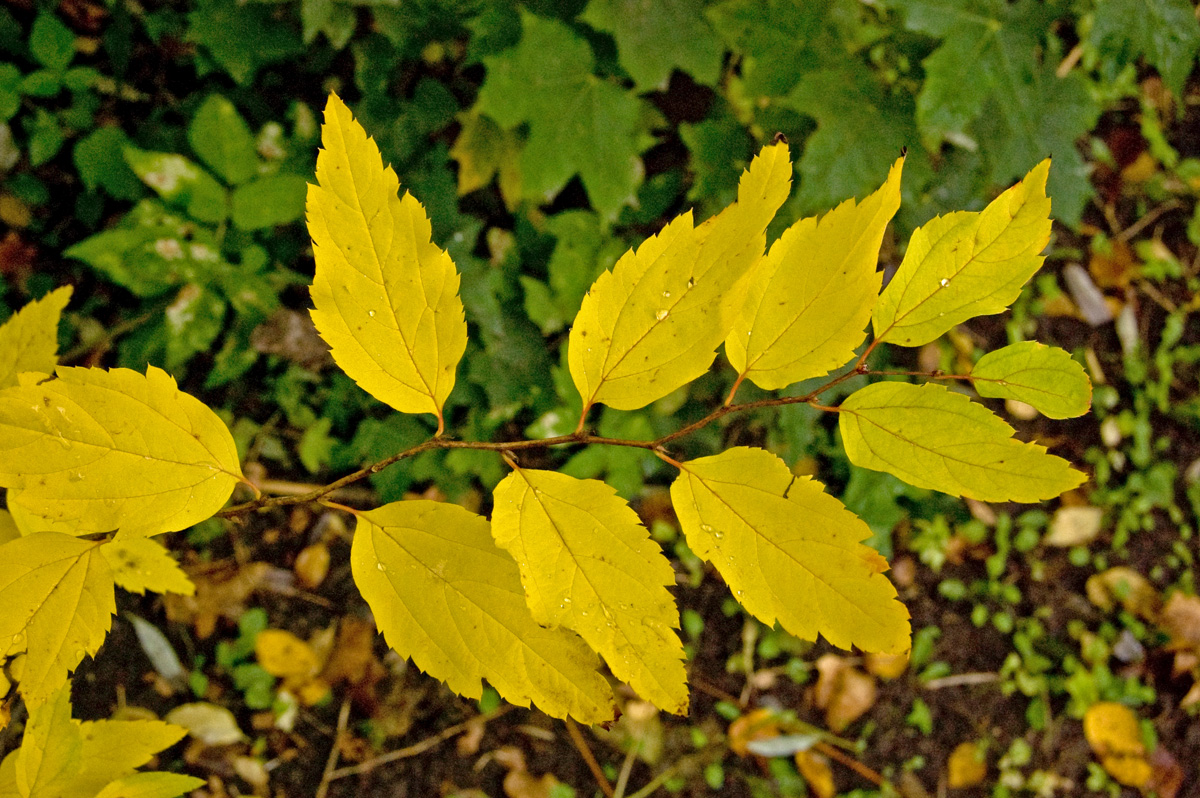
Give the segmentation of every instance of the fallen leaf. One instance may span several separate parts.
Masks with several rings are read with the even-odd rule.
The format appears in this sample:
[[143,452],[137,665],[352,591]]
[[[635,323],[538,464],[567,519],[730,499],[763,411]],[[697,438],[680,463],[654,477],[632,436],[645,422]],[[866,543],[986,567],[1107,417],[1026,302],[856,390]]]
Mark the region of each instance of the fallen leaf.
[[1104,770],[1121,784],[1141,789],[1149,782],[1152,772],[1141,736],[1138,718],[1127,706],[1114,702],[1099,702],[1090,706],[1083,717],[1084,735]]
[[1158,798],[1175,798],[1183,783],[1184,775],[1183,769],[1176,758],[1160,744],[1150,755],[1151,775],[1145,787],[1146,792],[1152,794]]
[[318,542],[303,549],[297,556],[293,568],[300,583],[305,587],[311,590],[319,586],[327,576],[330,564],[330,553],[327,545],[323,542]]
[[255,651],[258,662],[262,668],[272,675],[283,679],[284,688],[292,691],[304,705],[311,706],[319,702],[329,691],[329,684],[316,677],[321,668],[316,654],[308,643],[286,630],[266,629],[259,633],[255,640]]
[[1049,532],[1043,541],[1047,545],[1059,547],[1072,547],[1086,544],[1095,539],[1100,531],[1104,511],[1098,507],[1082,506],[1061,507],[1054,515],[1049,526]]
[[1132,248],[1121,239],[1110,239],[1111,251],[1101,252],[1093,249],[1088,265],[1088,269],[1096,284],[1102,288],[1126,288],[1137,274],[1138,267]]
[[984,755],[984,749],[976,742],[967,741],[959,744],[952,752],[947,762],[948,776],[948,784],[950,788],[962,788],[974,786],[982,783],[986,775],[987,767]]
[[1130,568],[1123,566],[1117,566],[1089,577],[1085,585],[1085,591],[1088,598],[1094,605],[1106,612],[1111,612],[1118,604],[1125,610],[1147,620],[1158,618],[1161,600],[1157,591],[1144,577]]
[[1171,648],[1178,650],[1190,648],[1200,654],[1200,597],[1186,595],[1180,592],[1174,592],[1158,616],[1158,623],[1171,638]]
[[265,322],[256,327],[251,334],[251,346],[260,353],[276,355],[298,364],[307,370],[316,372],[333,363],[328,344],[320,337],[308,312],[285,309],[276,312]]
[[205,639],[212,635],[218,619],[223,617],[230,621],[234,621],[246,611],[246,602],[255,591],[289,592],[295,578],[291,571],[275,567],[263,562],[256,562],[240,566],[185,570],[197,588],[193,596],[167,594],[163,596],[168,618],[172,622],[192,624],[199,638]]
[[740,756],[747,756],[749,752],[747,746],[750,742],[779,736],[780,731],[776,718],[776,714],[773,710],[765,708],[759,708],[738,717],[729,725],[726,736],[729,748]]
[[794,758],[798,771],[805,781],[810,791],[818,798],[832,798],[836,794],[836,790],[832,770],[827,757],[811,751],[800,751],[795,754]]
[[553,788],[561,783],[556,777],[548,773],[536,778],[528,772],[524,756],[520,750],[510,745],[496,751],[493,758],[509,770],[503,781],[503,788],[507,798],[550,798]]
[[384,676],[384,668],[374,655],[375,625],[369,621],[352,616],[344,616],[338,623],[337,637],[331,653],[320,675],[323,680],[332,685],[345,681],[354,686],[366,682],[374,684]]
[[163,720],[184,727],[192,737],[209,746],[227,745],[237,743],[247,739],[239,727],[236,719],[231,711],[224,707],[205,702],[196,702],[179,706],[169,711]]
[[907,669],[909,660],[909,652],[898,654],[881,654],[868,652],[864,658],[864,666],[869,673],[881,679],[890,680],[900,677]]
[[833,732],[841,732],[873,706],[878,696],[875,681],[871,676],[856,669],[845,659],[833,654],[826,654],[817,659],[816,666],[819,675],[814,690],[814,699],[817,707],[825,711],[826,724]]

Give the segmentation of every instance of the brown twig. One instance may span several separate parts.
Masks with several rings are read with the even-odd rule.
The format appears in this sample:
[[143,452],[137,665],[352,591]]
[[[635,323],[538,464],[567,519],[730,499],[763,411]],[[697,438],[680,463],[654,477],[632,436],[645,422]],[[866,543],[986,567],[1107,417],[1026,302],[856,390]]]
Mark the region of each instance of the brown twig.
[[584,760],[601,790],[607,798],[614,798],[614,789],[603,772],[599,764],[592,753],[576,723],[568,717],[565,722],[570,738]]
[[883,785],[883,777],[877,772],[828,743],[817,741],[813,747],[824,755],[838,762],[877,786]]
[[418,755],[467,730],[472,724],[479,723],[481,717],[483,723],[489,722],[516,708],[511,705],[504,705],[483,716],[479,716],[447,728],[432,736],[410,746],[389,752],[362,763],[334,770],[329,776],[329,782],[349,776],[367,773],[381,765]]
[[334,733],[330,752],[324,768],[321,781],[315,793],[315,798],[325,798],[328,792],[340,753],[340,747],[348,722],[351,706],[351,701],[348,696],[343,702],[338,717],[336,729]]

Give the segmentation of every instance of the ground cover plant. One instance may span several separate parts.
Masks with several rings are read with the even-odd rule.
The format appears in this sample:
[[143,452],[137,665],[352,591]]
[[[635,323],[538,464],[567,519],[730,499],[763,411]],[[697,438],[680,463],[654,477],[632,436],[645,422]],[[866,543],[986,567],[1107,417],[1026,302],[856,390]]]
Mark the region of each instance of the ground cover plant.
[[[3,788],[18,794],[178,794],[419,792],[423,794],[916,794],[948,787],[982,794],[1185,793],[1195,756],[1194,424],[1194,146],[1187,134],[1197,27],[1185,3],[1150,3],[1145,29],[1116,24],[1109,7],[999,6],[961,15],[952,7],[666,3],[649,16],[595,1],[585,6],[299,4],[14,7],[0,25],[5,53],[3,259],[11,425],[60,484],[5,461],[11,561],[7,645]],[[410,622],[437,591],[400,576],[402,569],[502,593],[506,624],[525,624],[516,650],[493,632],[445,653],[446,615]],[[1005,484],[913,462],[910,415],[963,414],[989,443],[966,448],[986,463],[1024,459]],[[87,463],[67,399],[89,405],[97,433],[139,442],[127,463]],[[781,544],[801,567],[867,591],[818,603],[778,558],[755,559],[753,539]],[[814,559],[793,536],[794,504],[836,520],[839,556]],[[390,242],[400,229],[413,245],[381,297],[362,242]],[[162,743],[98,771],[89,762],[135,721]],[[547,640],[578,677],[571,688],[515,655]],[[119,407],[136,395],[195,426],[190,441]],[[125,488],[139,467],[156,496],[106,493],[85,509],[93,477]],[[955,444],[955,425],[924,424],[927,448]],[[396,544],[416,536],[433,544],[420,568]],[[55,568],[80,581],[84,611],[53,581]],[[501,570],[445,548],[449,529]],[[1008,504],[1066,492],[1060,502],[1033,511]],[[431,312],[396,299],[423,284]],[[179,468],[146,468],[153,444]],[[214,456],[197,489],[182,474]],[[967,256],[998,227],[1003,246]],[[982,90],[955,94],[965,69]],[[594,558],[566,555],[607,539]],[[71,700],[58,685],[77,664]],[[690,32],[663,47],[663,27]]]

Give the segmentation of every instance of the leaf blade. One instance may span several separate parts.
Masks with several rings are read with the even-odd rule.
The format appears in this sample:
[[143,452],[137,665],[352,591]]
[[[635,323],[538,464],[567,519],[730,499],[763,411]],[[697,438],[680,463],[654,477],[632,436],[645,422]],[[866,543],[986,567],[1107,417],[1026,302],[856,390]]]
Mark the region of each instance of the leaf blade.
[[839,425],[848,458],[856,465],[893,474],[911,484],[977,500],[1033,502],[1054,497],[1083,483],[1087,477],[1061,458],[1047,454],[1045,447],[1012,439],[1013,428],[980,405],[939,385],[884,382],[870,385],[849,396],[839,407]]
[[[28,374],[20,385],[0,392],[0,485],[10,489],[10,505],[26,518],[38,519],[38,527],[80,535],[114,531],[146,535],[183,529],[209,517],[222,507],[242,477],[233,437],[218,416],[204,404],[178,389],[172,376],[152,366],[145,375],[126,369],[58,368],[58,379],[39,381],[44,375]],[[129,484],[147,486],[130,496]]]
[[461,695],[477,698],[482,694],[481,679],[486,678],[506,700],[526,707],[532,700],[541,710],[558,717],[570,716],[589,724],[611,719],[611,690],[595,669],[596,657],[572,632],[543,629],[534,622],[526,606],[516,564],[494,544],[486,520],[454,505],[425,501],[395,502],[360,515],[350,555],[354,577],[390,646]]
[[62,312],[71,298],[73,289],[70,285],[61,287],[26,305],[0,327],[0,390],[17,384],[19,373],[30,371],[50,373],[57,364],[57,330]]
[[600,275],[585,297],[569,336],[568,364],[572,378],[584,401],[585,409],[598,402],[622,410],[639,409],[702,375],[712,363],[716,349],[735,321],[745,289],[744,278],[763,251],[766,226],[789,193],[791,167],[786,143],[766,146],[742,177],[738,201],[696,228],[689,212],[679,216],[658,234],[624,255],[612,269]]
[[99,649],[110,627],[115,607],[112,576],[103,557],[98,555],[98,545],[55,532],[40,532],[13,540],[1,547],[7,566],[0,580],[0,651],[13,656],[23,647],[27,655],[19,687],[29,706],[43,705],[67,680],[68,672],[80,663],[86,654],[93,654]]
[[498,545],[509,552],[519,564],[521,580],[535,621],[544,626],[572,628],[605,659],[616,676],[658,707],[674,714],[686,714],[688,697],[681,641],[673,631],[678,628],[678,610],[666,586],[675,584],[674,571],[631,508],[607,484],[548,471],[521,468],[508,475],[495,489],[492,531]]
[[976,390],[982,397],[1012,399],[1027,403],[1049,418],[1060,419],[1077,417],[1087,412],[1091,401],[1091,384],[1083,368],[1064,350],[1031,341],[1016,343],[985,354],[976,364],[969,375]]
[[310,313],[322,337],[330,344],[334,360],[369,394],[403,413],[433,413],[442,424],[441,408],[455,383],[455,370],[466,348],[467,330],[459,289],[459,275],[448,254],[431,242],[431,225],[422,205],[410,194],[398,197],[399,181],[392,167],[384,168],[379,149],[336,94],[329,95],[317,168],[318,185],[309,186],[307,204],[309,230],[313,238],[316,270],[311,291],[315,308]]
[[[884,575],[888,562],[861,541],[871,537],[871,530],[814,480],[795,478],[782,460],[763,449],[735,447],[718,455],[687,461],[671,488],[672,501],[691,550],[715,564],[744,608],[768,625],[777,622],[793,635],[814,641],[818,633],[840,648],[855,645],[868,651],[900,653],[910,648],[908,610],[898,601],[895,589]],[[804,513],[805,525],[796,524],[797,513]]]
[[760,387],[772,391],[811,377],[822,376],[850,360],[864,336],[883,276],[876,270],[878,254],[887,225],[900,205],[901,158],[893,165],[883,186],[858,204],[848,199],[823,217],[802,219],[791,227],[775,242],[750,281],[746,306],[725,343],[727,356],[736,370]]
[[933,340],[961,322],[976,316],[998,313],[1006,309],[1045,259],[1039,254],[1050,238],[1050,201],[1044,192],[1050,164],[1048,158],[1035,167],[1023,180],[1000,195],[981,212],[955,212],[934,219],[914,232],[901,265],[873,310],[872,320],[876,341],[917,347]]
[[196,587],[166,548],[151,538],[133,537],[113,539],[101,547],[101,552],[108,562],[116,584],[129,591],[144,594],[147,589],[161,593],[173,593],[181,595],[193,595]]

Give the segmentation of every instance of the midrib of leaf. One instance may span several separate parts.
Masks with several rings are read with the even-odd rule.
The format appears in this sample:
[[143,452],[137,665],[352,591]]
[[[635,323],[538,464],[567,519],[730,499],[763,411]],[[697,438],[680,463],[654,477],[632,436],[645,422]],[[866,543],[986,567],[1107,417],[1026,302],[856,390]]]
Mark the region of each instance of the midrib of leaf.
[[[840,597],[851,606],[858,607],[859,605],[835,588],[773,540],[758,532],[757,528],[741,513],[726,501],[725,497],[708,487],[709,492],[719,499],[747,528],[754,531],[755,542],[765,542],[818,582]],[[797,479],[793,476],[787,488],[781,496],[755,486],[723,480],[701,478],[688,469],[689,476],[704,485],[708,481],[716,483],[748,488],[765,494],[774,498],[781,498],[788,502],[788,494]],[[814,540],[808,540],[804,542],[833,548],[840,552],[845,550],[831,544]],[[777,596],[774,590],[771,590],[772,595]],[[685,462],[683,470],[687,470]],[[864,615],[871,616],[864,611]]]
[[[395,321],[396,307],[390,287],[387,282],[384,267],[384,257],[379,251],[374,237],[371,233],[373,219],[368,219],[361,201],[361,190],[356,170],[349,165],[351,151],[346,140],[346,132],[339,120],[338,134],[341,139],[343,156],[347,162],[347,172],[354,188],[353,197],[353,205],[362,219],[367,231],[367,237],[370,242],[370,250],[374,258],[379,277],[376,281],[382,288],[387,299],[392,320]],[[405,347],[411,362],[427,393],[436,404],[436,393],[427,380],[415,357],[413,348],[397,322],[396,331]],[[422,288],[422,295],[424,299],[425,282],[420,263],[418,260],[417,271]],[[387,213],[390,218],[390,197],[385,196],[381,213]],[[382,155],[380,152],[381,181],[387,170],[382,163]],[[438,336],[436,323],[432,325],[435,343]],[[413,223],[411,214],[407,214],[407,223],[411,228]],[[415,229],[410,229],[414,242],[418,238],[415,234]],[[385,369],[392,377],[403,384],[390,370]],[[440,420],[442,411],[439,405],[436,413]],[[378,360],[373,356],[369,355],[378,366]],[[366,138],[367,146],[370,147],[370,139]],[[436,348],[440,356],[440,345]],[[403,199],[399,198],[401,205],[403,207]],[[394,223],[394,219],[389,219],[388,222]],[[329,220],[326,216],[327,228]]]

